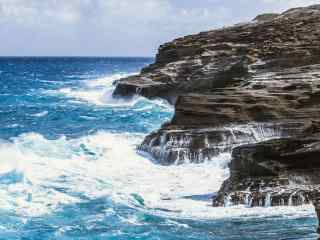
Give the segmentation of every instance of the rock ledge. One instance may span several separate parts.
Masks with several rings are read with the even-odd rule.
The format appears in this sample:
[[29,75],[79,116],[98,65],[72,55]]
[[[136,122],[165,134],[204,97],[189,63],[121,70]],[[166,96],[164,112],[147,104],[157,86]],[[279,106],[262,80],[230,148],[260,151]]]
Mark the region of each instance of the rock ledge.
[[280,14],[269,14],[259,15],[253,22],[201,33],[180,38],[160,46],[155,63],[148,66],[138,75],[119,80],[113,97],[128,97],[137,94],[150,98],[161,97],[175,105],[175,114],[171,121],[163,125],[161,129],[146,137],[139,150],[149,153],[158,163],[166,165],[190,162],[198,163],[211,160],[222,153],[232,154],[232,160],[230,164],[231,176],[223,185],[217,197],[214,201],[215,206],[234,204],[246,204],[250,206],[296,205],[313,202],[320,217],[319,171],[320,167],[320,131],[317,123],[320,119],[320,5],[292,9]]

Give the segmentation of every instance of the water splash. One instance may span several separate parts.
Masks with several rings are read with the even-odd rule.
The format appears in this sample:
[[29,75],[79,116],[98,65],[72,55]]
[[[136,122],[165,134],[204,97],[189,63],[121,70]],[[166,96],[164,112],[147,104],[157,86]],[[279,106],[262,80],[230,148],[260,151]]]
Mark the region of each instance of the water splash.
[[[255,143],[262,141],[283,137],[287,134],[282,130],[281,126],[274,126],[274,124],[260,123],[253,123],[246,125],[233,125],[228,127],[207,129],[202,129],[195,131],[163,131],[156,135],[149,141],[144,142],[141,148],[142,150],[150,153],[153,157],[161,162],[166,163],[170,162],[175,164],[211,162],[222,156],[231,156],[231,153],[234,148],[241,145]],[[192,147],[196,145],[196,148]]]
[[[2,164],[6,158],[10,167],[1,166],[4,173],[14,172],[18,168],[18,164],[10,160],[14,159],[22,164],[20,168],[25,180],[21,182],[12,182],[10,189],[8,183],[3,180],[7,190],[2,189],[1,200],[1,206],[8,206],[16,196],[21,196],[17,206],[11,205],[10,208],[15,208],[24,214],[35,215],[47,213],[52,211],[62,204],[73,203],[82,201],[82,196],[89,198],[95,198],[105,196],[111,197],[114,201],[129,205],[133,196],[140,195],[148,208],[156,208],[169,209],[173,211],[182,211],[185,205],[179,207],[179,202],[195,202],[191,200],[185,200],[183,196],[202,194],[204,192],[210,193],[216,191],[227,176],[225,170],[207,165],[196,166],[192,165],[178,166],[169,169],[165,167],[154,164],[136,153],[135,149],[137,144],[142,140],[143,135],[135,135],[123,134],[119,135],[102,132],[78,139],[67,139],[63,137],[56,140],[48,140],[38,134],[33,133],[21,135],[5,145],[1,145],[0,153],[3,157]],[[163,199],[168,197],[173,200],[169,201]],[[195,179],[199,184],[194,184]],[[9,178],[9,174],[3,176]]]
[[[272,197],[271,192],[267,192],[266,194],[265,203],[265,207],[271,207],[272,205]],[[291,206],[290,204],[289,206]]]

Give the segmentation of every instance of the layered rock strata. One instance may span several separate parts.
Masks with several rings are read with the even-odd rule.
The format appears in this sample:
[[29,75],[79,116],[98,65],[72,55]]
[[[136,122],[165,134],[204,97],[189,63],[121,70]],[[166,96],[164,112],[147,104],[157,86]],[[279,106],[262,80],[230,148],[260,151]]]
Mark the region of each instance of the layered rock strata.
[[175,105],[175,114],[171,121],[163,125],[161,129],[147,136],[138,150],[149,153],[157,162],[165,165],[209,161],[221,153],[232,153],[231,176],[224,184],[214,202],[216,206],[232,204],[246,204],[250,206],[296,205],[313,201],[320,217],[320,194],[318,194],[319,174],[319,143],[318,128],[312,124],[314,131],[307,133],[306,126],[312,121],[320,119],[320,4],[311,7],[291,9],[281,14],[266,14],[258,16],[254,21],[225,28],[192,35],[177,39],[160,47],[154,64],[145,67],[139,75],[122,79],[116,83],[115,97],[128,97],[137,94],[150,98],[161,97]]
[[[247,82],[250,68],[259,69],[261,73],[269,72],[273,69],[280,70],[280,75],[282,69],[319,63],[320,52],[319,47],[319,18],[320,4],[306,8],[292,9],[275,17],[239,25],[180,38],[160,46],[155,63],[143,69],[140,75],[120,80],[114,93],[115,96],[126,96],[138,93],[148,97],[162,97],[174,102],[178,95],[193,92],[215,92],[220,88],[229,88],[233,91],[232,86],[238,89]],[[264,89],[264,84],[254,83],[255,89]],[[286,83],[280,86],[285,87]]]
[[262,142],[254,144],[240,146],[234,149],[232,155],[232,160],[230,164],[230,178],[225,181],[218,194],[213,201],[214,206],[241,204],[251,207],[257,206],[299,205],[309,203],[314,203],[316,210],[319,216],[320,194],[319,196],[320,184],[320,122],[312,122],[302,133],[294,137],[277,139]]
[[[140,75],[128,77],[117,82],[117,86],[114,93],[115,97],[139,94],[148,97],[162,97],[175,104],[175,115],[171,122],[166,124],[156,133],[146,139],[140,149],[148,152],[156,159],[165,164],[183,162],[181,155],[190,156],[188,160],[198,162],[202,160],[197,157],[195,161],[193,156],[201,155],[206,159],[211,158],[217,151],[211,148],[220,139],[224,142],[226,133],[225,127],[233,127],[240,124],[254,123],[262,125],[276,124],[282,126],[274,137],[288,136],[299,132],[307,120],[319,118],[320,85],[318,80],[320,76],[320,6],[313,6],[306,8],[293,9],[280,14],[267,17],[260,16],[254,22],[197,34],[178,39],[161,46],[157,55],[155,63],[143,69]],[[240,140],[230,144],[226,150],[247,142]],[[192,139],[191,142],[176,141],[172,147],[172,139]],[[191,152],[181,154],[176,151],[187,148]],[[209,143],[209,147],[205,143],[207,139],[214,139],[213,144]]]

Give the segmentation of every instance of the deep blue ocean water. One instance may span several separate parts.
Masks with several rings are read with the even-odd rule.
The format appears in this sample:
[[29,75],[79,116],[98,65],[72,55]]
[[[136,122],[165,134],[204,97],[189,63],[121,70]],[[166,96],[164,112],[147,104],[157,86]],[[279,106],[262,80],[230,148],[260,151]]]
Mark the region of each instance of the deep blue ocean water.
[[249,209],[243,206],[236,207],[214,208],[210,207],[210,195],[218,189],[222,182],[228,175],[228,170],[225,166],[229,159],[224,156],[205,163],[196,165],[190,164],[166,167],[157,165],[149,159],[137,153],[136,148],[145,135],[158,128],[172,117],[173,107],[161,100],[150,100],[140,97],[129,99],[112,99],[113,81],[125,76],[136,73],[144,66],[152,62],[150,58],[26,58],[0,58],[0,239],[159,239],[163,240],[176,239],[213,239],[217,240],[282,239],[317,239],[315,232],[316,219],[311,206]]

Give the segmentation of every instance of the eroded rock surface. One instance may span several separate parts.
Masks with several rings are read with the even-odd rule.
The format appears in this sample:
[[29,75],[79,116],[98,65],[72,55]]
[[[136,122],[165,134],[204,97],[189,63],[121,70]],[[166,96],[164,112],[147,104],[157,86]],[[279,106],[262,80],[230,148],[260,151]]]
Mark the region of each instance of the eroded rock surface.
[[140,75],[120,80],[114,94],[116,96],[126,96],[138,93],[148,97],[163,97],[169,99],[172,103],[180,95],[184,93],[197,92],[203,93],[215,91],[219,88],[236,87],[237,89],[246,82],[252,66],[262,70],[281,69],[288,67],[294,67],[319,63],[320,52],[319,47],[319,6],[312,6],[308,8],[292,9],[276,17],[262,18],[266,21],[254,21],[250,23],[201,33],[177,39],[173,41],[160,46],[155,63],[143,69]]
[[[147,97],[163,97],[175,104],[175,115],[171,122],[166,124],[157,132],[146,138],[140,149],[149,153],[153,157],[163,164],[180,163],[187,161],[200,162],[219,154],[222,144],[226,150],[242,144],[261,141],[265,134],[256,135],[252,138],[252,132],[257,132],[255,127],[245,133],[237,131],[237,125],[252,123],[258,124],[260,128],[272,129],[277,128],[272,134],[267,134],[267,139],[293,135],[299,132],[308,120],[319,118],[320,114],[320,47],[320,12],[319,5],[306,8],[292,9],[278,15],[260,15],[253,22],[212,31],[205,32],[177,39],[160,47],[155,63],[143,69],[140,75],[129,77],[118,82],[113,96],[130,96],[136,94],[140,94]],[[248,139],[244,140],[245,134]]]
[[232,155],[232,160],[230,164],[230,178],[225,181],[218,194],[213,201],[213,206],[218,206],[240,204],[244,204],[250,207],[257,206],[301,205],[307,203],[314,203],[318,216],[320,213],[320,197],[319,193],[320,187],[320,122],[311,122],[310,126],[304,129],[302,133],[294,137],[277,139],[267,141],[254,144],[244,145],[234,149]]
[[320,151],[319,129],[314,122],[307,128],[311,121],[320,120],[320,5],[291,9],[281,14],[268,14],[260,15],[251,22],[230,27],[201,33],[180,38],[160,46],[155,63],[143,69],[141,74],[118,81],[114,97],[128,97],[138,94],[151,98],[161,97],[176,105],[173,119],[159,130],[146,137],[139,150],[149,153],[158,162],[165,165],[209,161],[221,153],[232,153],[231,176],[224,184],[214,202],[216,206],[231,204],[246,204],[250,206],[297,205],[304,203],[313,202],[320,217],[319,171],[320,167]]

